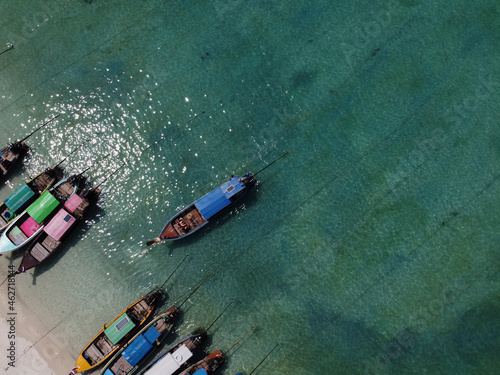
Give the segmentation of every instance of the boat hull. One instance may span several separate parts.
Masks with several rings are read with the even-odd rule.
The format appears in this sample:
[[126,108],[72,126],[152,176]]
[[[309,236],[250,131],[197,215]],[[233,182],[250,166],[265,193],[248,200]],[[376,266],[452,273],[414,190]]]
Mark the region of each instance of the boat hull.
[[212,353],[206,357],[182,372],[181,375],[190,375],[195,374],[198,370],[202,369],[209,375],[214,374],[223,364],[227,362],[225,355],[219,350],[217,350]]

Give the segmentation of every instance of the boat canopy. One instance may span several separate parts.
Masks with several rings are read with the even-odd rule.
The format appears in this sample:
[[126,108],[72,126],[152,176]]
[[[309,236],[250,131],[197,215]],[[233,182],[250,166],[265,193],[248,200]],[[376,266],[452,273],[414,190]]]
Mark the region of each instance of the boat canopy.
[[144,336],[149,342],[153,344],[159,337],[161,335],[159,331],[153,326],[151,326],[144,334]]
[[105,335],[109,338],[113,345],[115,345],[124,337],[135,327],[135,323],[130,319],[126,313],[124,313],[117,319],[104,331]]
[[24,210],[31,201],[34,198],[35,194],[30,188],[27,184],[23,184],[10,195],[5,201],[6,206],[12,211],[18,213]]
[[64,209],[61,209],[50,221],[45,227],[43,231],[56,240],[60,241],[63,236],[73,225],[76,221],[76,219]]
[[34,220],[33,218],[29,217],[28,218],[20,227],[19,227],[22,231],[28,238],[30,237],[37,232],[41,225]]
[[82,203],[83,199],[79,196],[77,194],[73,194],[68,200],[65,204],[64,206],[70,213],[74,213],[74,212],[78,206]]
[[245,188],[245,186],[243,182],[241,182],[239,176],[234,176],[236,177],[232,177],[229,181],[222,185],[221,186],[222,191],[223,191],[225,196],[229,199]]
[[59,205],[59,201],[54,197],[50,194],[51,193],[47,191],[41,196],[27,209],[27,213],[39,224]]
[[240,191],[244,189],[244,184],[239,179],[237,176],[232,178],[227,182],[201,198],[194,203],[204,218],[207,220],[232,203],[231,198]]
[[154,346],[141,334],[121,353],[123,357],[131,366],[135,366]]
[[122,355],[124,358],[130,365],[135,366],[153,347],[154,341],[161,335],[156,328],[157,327],[151,326],[145,333],[140,335],[123,351]]
[[168,353],[163,357],[150,369],[143,374],[148,375],[170,375],[176,372],[180,368],[182,364],[186,363],[194,354],[185,346],[187,345],[183,345],[175,351],[172,354]]

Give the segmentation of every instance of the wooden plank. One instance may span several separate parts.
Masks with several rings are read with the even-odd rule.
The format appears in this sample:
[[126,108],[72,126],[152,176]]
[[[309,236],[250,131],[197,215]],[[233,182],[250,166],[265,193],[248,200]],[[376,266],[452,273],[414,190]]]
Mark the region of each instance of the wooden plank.
[[116,363],[112,366],[111,371],[115,374],[126,374],[131,371],[133,367],[127,362],[123,356],[120,356]]
[[112,351],[114,347],[110,342],[108,338],[106,337],[102,337],[96,344],[99,349],[106,355]]
[[44,260],[50,254],[40,243],[36,243],[32,249],[31,249],[30,253],[36,260],[40,262]]
[[49,251],[51,251],[55,248],[56,248],[59,243],[60,245],[60,241],[58,241],[47,235],[43,242],[42,241],[42,246]]
[[97,363],[98,362],[104,358],[103,354],[101,353],[97,347],[93,344],[91,345],[90,345],[86,351],[86,353],[93,363]]

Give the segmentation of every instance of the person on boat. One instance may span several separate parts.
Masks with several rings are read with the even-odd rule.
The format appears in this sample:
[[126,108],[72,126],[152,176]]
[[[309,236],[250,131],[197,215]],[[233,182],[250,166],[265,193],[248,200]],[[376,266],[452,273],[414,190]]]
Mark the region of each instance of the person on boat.
[[181,227],[184,232],[187,232],[189,230],[189,226],[184,222],[182,217],[180,217],[178,221],[179,226]]

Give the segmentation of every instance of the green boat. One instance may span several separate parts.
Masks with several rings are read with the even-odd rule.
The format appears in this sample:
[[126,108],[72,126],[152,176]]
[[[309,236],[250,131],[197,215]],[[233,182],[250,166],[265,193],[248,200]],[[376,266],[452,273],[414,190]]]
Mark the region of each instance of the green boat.
[[11,221],[5,229],[0,238],[0,255],[17,250],[25,246],[39,234],[43,229],[45,225],[52,217],[57,212],[56,209],[59,205],[67,201],[71,196],[79,191],[80,185],[84,180],[81,175],[74,175],[69,178],[59,182],[43,194],[21,214]]
[[13,219],[19,215],[47,190],[63,177],[63,168],[56,166],[47,169],[22,185],[11,194],[9,196],[5,201],[0,204],[0,231],[3,231]]
[[155,351],[171,330],[179,313],[178,309],[174,306],[164,313],[160,315],[143,328],[122,347],[101,370],[100,375],[132,375],[140,368]]

